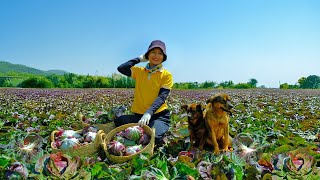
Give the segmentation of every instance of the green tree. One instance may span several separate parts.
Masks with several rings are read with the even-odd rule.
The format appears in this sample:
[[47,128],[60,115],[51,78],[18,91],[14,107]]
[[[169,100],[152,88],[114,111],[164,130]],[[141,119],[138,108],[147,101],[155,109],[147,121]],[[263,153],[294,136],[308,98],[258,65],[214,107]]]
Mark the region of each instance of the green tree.
[[126,83],[127,81],[127,88],[134,88],[135,86],[135,80],[133,78],[127,77],[126,76],[127,80]]
[[234,84],[234,88],[239,89],[247,89],[252,88],[252,85],[251,85],[247,83],[239,83],[235,85]]
[[217,83],[212,81],[205,81],[205,82],[200,84],[200,88],[206,88],[204,89],[211,88],[215,88],[217,85]]
[[229,80],[231,81],[226,81],[219,83],[219,86],[225,88],[232,88],[234,84],[233,81]]
[[252,78],[251,78],[247,84],[251,85],[251,87],[256,88],[258,81],[256,79]]
[[32,77],[22,82],[19,86],[23,88],[33,88],[37,86],[37,81],[39,80],[35,77]]
[[60,84],[60,80],[61,80],[60,76],[55,74],[49,74],[51,75],[47,75],[46,78],[51,81],[54,87],[59,88],[63,88],[59,86],[62,84]]
[[77,77],[77,75],[73,73],[66,73],[68,74],[64,74],[65,79],[69,85],[72,85]]
[[85,80],[87,76],[82,75],[78,75],[75,79],[72,85],[73,88],[83,88],[83,83]]
[[14,87],[14,86],[10,78],[0,78],[0,87]]
[[301,88],[305,88],[302,86],[304,86],[306,79],[305,77],[301,77],[298,81],[298,83],[300,87]]
[[311,75],[309,76],[308,76],[305,80],[302,85],[302,88],[315,89],[320,88],[320,77],[316,75]]
[[54,86],[52,82],[46,78],[44,77],[40,77],[39,79],[38,77],[37,88],[53,88]]
[[95,81],[96,83],[96,81],[93,76],[87,75],[84,81],[83,82],[83,88],[92,88],[96,87]]
[[0,87],[5,87],[3,85],[6,80],[6,78],[0,78]]
[[97,76],[96,84],[96,88],[106,88],[110,86],[110,84],[109,80],[105,77],[103,77],[99,76],[98,78]]
[[31,77],[26,80],[25,80],[18,85],[19,87],[28,88],[50,88],[54,87],[53,83],[51,81],[44,77]]
[[199,87],[199,86],[198,82],[188,82],[187,85],[187,89],[198,89]]
[[286,83],[282,84],[280,84],[280,89],[289,89],[289,85]]

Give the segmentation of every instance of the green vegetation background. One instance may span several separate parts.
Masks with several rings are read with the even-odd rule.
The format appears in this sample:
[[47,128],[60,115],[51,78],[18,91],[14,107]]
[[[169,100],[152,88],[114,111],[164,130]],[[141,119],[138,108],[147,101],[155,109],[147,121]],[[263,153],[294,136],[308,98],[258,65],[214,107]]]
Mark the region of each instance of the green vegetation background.
[[[135,84],[134,79],[114,73],[110,76],[77,75],[73,73],[69,73],[65,71],[57,70],[44,71],[22,65],[12,64],[4,61],[0,61],[0,87],[10,87],[33,88],[134,88]],[[174,89],[199,89],[222,88],[246,89],[253,88],[257,88],[258,80],[251,78],[247,82],[234,84],[232,80],[224,81],[219,83],[209,80],[202,83],[196,82],[180,82],[174,83]],[[301,77],[296,84],[292,85],[286,83],[280,84],[280,89],[320,89],[320,77],[316,75],[311,75],[307,77]],[[261,84],[260,88],[265,88],[265,86]]]

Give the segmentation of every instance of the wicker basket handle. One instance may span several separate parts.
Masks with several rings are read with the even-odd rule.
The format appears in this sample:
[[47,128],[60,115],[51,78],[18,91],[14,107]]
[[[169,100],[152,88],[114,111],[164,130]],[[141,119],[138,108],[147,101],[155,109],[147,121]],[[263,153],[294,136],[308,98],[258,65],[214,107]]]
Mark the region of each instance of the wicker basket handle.
[[55,138],[55,134],[59,132],[60,131],[54,130],[51,134],[50,138],[51,142],[54,142]]
[[101,133],[100,135],[99,133],[99,138],[101,147],[104,148],[106,146],[105,141],[106,137],[107,137],[106,133]]

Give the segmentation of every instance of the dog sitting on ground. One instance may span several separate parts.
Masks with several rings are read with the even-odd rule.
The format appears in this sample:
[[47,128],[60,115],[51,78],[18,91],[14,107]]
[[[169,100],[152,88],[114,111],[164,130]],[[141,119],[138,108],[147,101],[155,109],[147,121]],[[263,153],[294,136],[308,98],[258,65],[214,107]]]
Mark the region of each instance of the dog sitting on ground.
[[203,118],[203,109],[201,104],[188,104],[190,105],[185,105],[181,106],[181,109],[185,110],[187,112],[188,118],[188,128],[190,139],[191,148],[196,147],[203,149],[207,136],[208,138],[205,122]]
[[231,150],[232,140],[232,139],[229,134],[229,114],[231,114],[231,110],[233,106],[232,106],[230,102],[230,98],[227,94],[221,93],[217,93],[219,94],[214,95],[207,100],[207,104],[203,113],[203,114],[208,132],[208,136],[210,136],[206,139],[206,143],[212,145],[214,149],[213,148],[214,153],[219,154],[220,148],[225,152],[229,151],[229,147]]

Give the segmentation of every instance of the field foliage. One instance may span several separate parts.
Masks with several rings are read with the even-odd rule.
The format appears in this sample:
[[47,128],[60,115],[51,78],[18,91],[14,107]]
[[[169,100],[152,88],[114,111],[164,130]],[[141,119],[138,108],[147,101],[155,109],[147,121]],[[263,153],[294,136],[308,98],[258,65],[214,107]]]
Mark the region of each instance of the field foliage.
[[[320,137],[319,133],[320,117],[320,90],[281,90],[277,89],[221,90],[173,90],[169,97],[168,102],[171,113],[171,127],[165,138],[166,145],[156,149],[153,157],[144,154],[124,164],[114,164],[104,157],[103,151],[92,157],[70,157],[66,155],[57,155],[63,159],[69,159],[73,166],[60,171],[51,169],[54,164],[49,164],[51,168],[39,172],[39,167],[44,158],[53,156],[50,140],[51,132],[60,128],[78,130],[83,128],[83,120],[90,124],[103,123],[100,117],[105,114],[105,122],[112,120],[112,109],[121,105],[127,108],[128,114],[133,98],[133,89],[11,89],[0,89],[0,176],[24,179],[59,179],[63,178],[86,179],[185,179],[189,178],[202,179],[300,179],[320,179]],[[212,154],[212,147],[206,147],[204,151],[189,148],[189,143],[186,114],[181,111],[181,106],[190,103],[200,103],[205,104],[206,99],[217,92],[224,92],[231,96],[234,107],[233,114],[230,119],[230,133],[233,138],[233,153]],[[25,139],[30,135],[37,138],[35,145]]]

